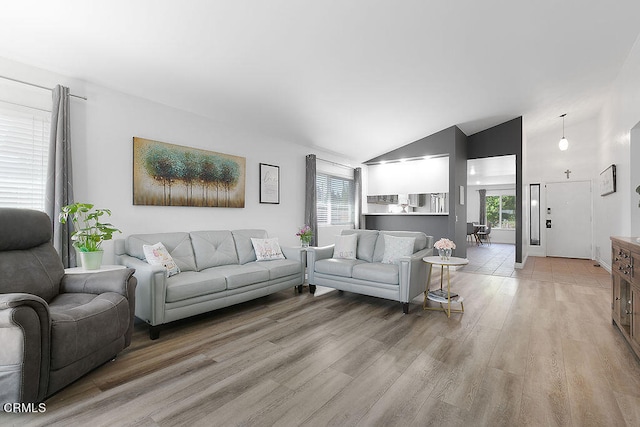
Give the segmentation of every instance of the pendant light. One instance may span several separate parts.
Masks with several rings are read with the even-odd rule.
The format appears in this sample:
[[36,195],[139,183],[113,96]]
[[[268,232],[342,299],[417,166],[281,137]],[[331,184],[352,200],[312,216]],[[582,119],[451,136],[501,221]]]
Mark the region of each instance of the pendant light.
[[564,119],[566,115],[566,113],[558,117],[561,117],[563,121],[563,127],[562,138],[559,142],[559,149],[562,151],[566,151],[568,148],[569,143],[568,142],[564,135]]

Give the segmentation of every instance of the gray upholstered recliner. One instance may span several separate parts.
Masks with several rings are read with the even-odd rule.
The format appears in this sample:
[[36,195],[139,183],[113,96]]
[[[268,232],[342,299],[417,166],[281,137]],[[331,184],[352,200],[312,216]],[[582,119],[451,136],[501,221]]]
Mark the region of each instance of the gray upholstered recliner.
[[5,403],[39,402],[113,357],[130,344],[133,328],[135,285],[134,270],[129,268],[96,273],[66,274],[59,256],[51,243],[51,222],[45,213],[30,210],[0,208],[0,412]]

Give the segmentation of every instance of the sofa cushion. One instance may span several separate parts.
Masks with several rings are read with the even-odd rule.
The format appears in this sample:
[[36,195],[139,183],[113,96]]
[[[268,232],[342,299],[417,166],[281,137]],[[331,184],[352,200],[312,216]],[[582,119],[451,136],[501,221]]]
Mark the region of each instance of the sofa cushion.
[[302,275],[302,265],[299,261],[286,259],[279,259],[277,260],[256,262],[256,264],[262,268],[266,269],[269,273],[269,279],[272,280],[281,278],[297,274]]
[[357,234],[348,234],[350,235],[335,236],[335,245],[333,253],[333,258],[348,259],[356,259],[357,241]]
[[376,241],[378,237],[378,230],[372,230],[348,229],[346,230],[342,230],[341,234],[343,235],[356,234],[358,237],[356,254],[356,258],[362,260],[369,262],[373,262],[374,250],[376,245]]
[[232,265],[217,267],[215,268],[219,273],[224,275],[226,280],[227,289],[235,289],[269,280],[269,271],[261,266],[256,262],[245,264],[246,265]]
[[353,267],[352,278],[395,285],[399,284],[399,268],[397,264],[367,263],[363,263]]
[[402,257],[412,256],[415,242],[415,237],[397,237],[384,234],[385,249],[383,255],[382,263],[389,264],[399,263],[399,259]]
[[130,320],[129,305],[125,297],[112,291],[98,295],[82,293],[64,293],[59,295],[52,300],[49,306],[51,317],[51,369],[54,370],[62,368],[104,348],[105,344],[113,342],[124,335],[129,325]]
[[189,232],[194,252],[196,264],[199,271],[209,268],[223,265],[238,264],[239,262],[236,250],[235,242],[231,231],[225,230],[219,231],[203,231]]
[[179,268],[181,272],[192,271],[197,270],[194,254],[189,234],[185,232],[175,232],[171,233],[135,234],[129,236],[126,240],[126,253],[141,260],[145,260],[145,255],[143,249],[143,245],[153,245],[159,242],[162,242]]
[[373,258],[373,262],[382,262],[385,247],[384,240],[384,235],[390,235],[396,237],[415,237],[414,247],[412,254],[426,248],[427,244],[427,238],[426,234],[422,232],[404,231],[380,231],[375,246],[375,250]]
[[352,270],[356,265],[365,263],[366,262],[361,260],[339,259],[326,259],[320,260],[315,262],[315,272],[345,277],[352,277]]
[[167,279],[166,302],[175,302],[204,295],[220,292],[226,290],[226,278],[223,272],[215,270],[222,267],[218,267],[198,272],[184,272],[179,275],[171,277]]
[[264,239],[268,237],[266,230],[256,229],[241,229],[232,231],[236,247],[237,254],[239,259],[239,264],[245,264],[252,261],[256,261],[256,256],[251,242],[251,238],[255,238]]

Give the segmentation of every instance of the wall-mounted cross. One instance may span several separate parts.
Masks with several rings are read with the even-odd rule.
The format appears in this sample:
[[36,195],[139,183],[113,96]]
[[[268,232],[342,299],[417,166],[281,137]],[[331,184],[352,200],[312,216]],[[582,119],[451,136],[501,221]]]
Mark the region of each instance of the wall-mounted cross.
[[567,175],[567,179],[569,179],[570,172],[571,173],[573,172],[568,169],[565,171],[563,172]]

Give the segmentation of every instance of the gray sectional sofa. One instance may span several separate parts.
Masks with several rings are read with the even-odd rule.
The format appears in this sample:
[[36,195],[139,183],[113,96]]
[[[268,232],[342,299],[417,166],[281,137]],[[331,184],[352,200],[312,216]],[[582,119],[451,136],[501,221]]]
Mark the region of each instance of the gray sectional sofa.
[[[425,291],[426,281],[426,266],[422,258],[433,254],[433,237],[420,232],[400,231],[352,230],[343,230],[342,235],[357,234],[356,259],[333,259],[334,245],[307,249],[307,270],[310,292],[314,293],[316,285],[402,302],[403,313],[408,313],[409,304],[411,300]],[[413,255],[401,257],[395,263],[382,263],[385,252],[385,235],[396,237],[415,237]]]
[[[224,230],[143,234],[136,234],[115,241],[116,262],[135,269],[135,276],[138,281],[135,304],[135,316],[149,324],[151,339],[158,339],[160,325],[267,295],[288,288],[297,286],[300,291],[304,280],[304,264],[303,253],[300,248],[281,248],[285,258],[267,261],[257,261],[251,238],[266,239],[268,234],[265,230]],[[153,245],[161,241],[182,272],[166,278],[166,269],[161,266],[147,264],[142,245]]]

